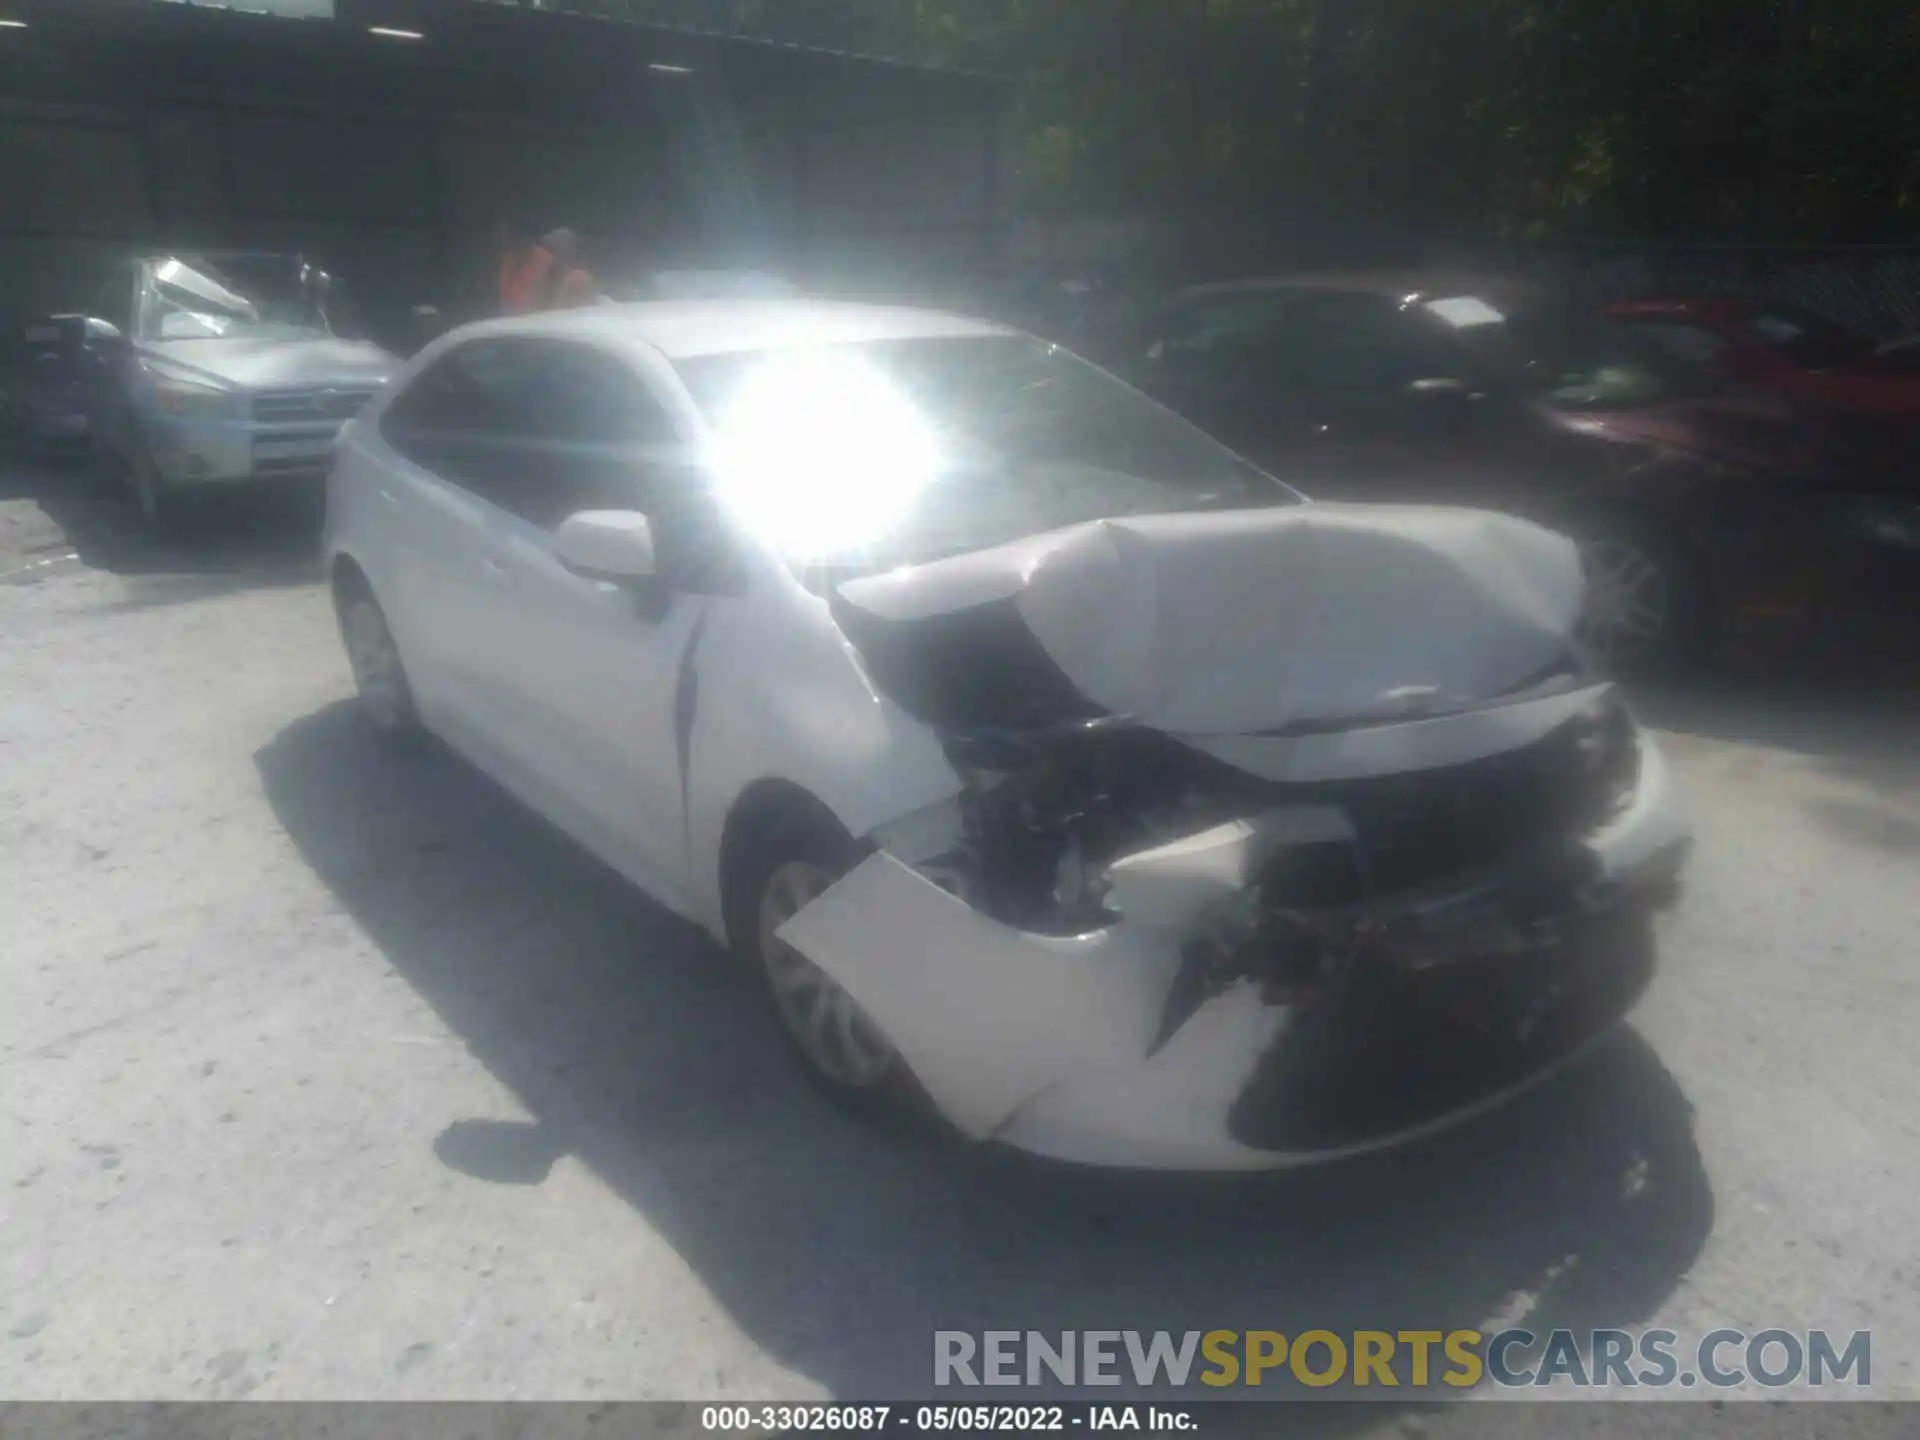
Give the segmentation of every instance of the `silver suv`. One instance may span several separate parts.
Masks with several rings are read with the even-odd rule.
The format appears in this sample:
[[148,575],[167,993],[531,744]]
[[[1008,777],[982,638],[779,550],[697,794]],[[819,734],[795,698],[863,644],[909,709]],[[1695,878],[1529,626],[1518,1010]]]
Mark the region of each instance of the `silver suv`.
[[148,524],[162,523],[183,491],[248,482],[296,483],[323,479],[337,432],[398,369],[398,360],[375,344],[338,337],[328,319],[329,278],[294,255],[227,252],[139,257],[119,265],[96,297],[89,321],[83,386],[95,461],[124,478]]

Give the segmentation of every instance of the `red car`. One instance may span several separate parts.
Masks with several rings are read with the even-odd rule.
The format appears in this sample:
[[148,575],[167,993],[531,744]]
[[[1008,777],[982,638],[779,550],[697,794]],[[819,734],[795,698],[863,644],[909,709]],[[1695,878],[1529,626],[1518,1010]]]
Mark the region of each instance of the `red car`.
[[1714,368],[1745,385],[1767,390],[1831,413],[1920,420],[1920,336],[1882,344],[1795,305],[1734,297],[1640,299],[1615,305],[1608,312],[1676,355]]
[[1763,635],[1888,640],[1911,654],[1911,615],[1920,614],[1920,455],[1911,425],[1839,425],[1782,396],[1730,382],[1625,326],[1527,284],[1399,273],[1275,277],[1189,288],[1158,306],[1127,345],[1106,353],[1108,366],[1311,498],[1469,505],[1524,514],[1579,539],[1591,576],[1586,641],[1620,670],[1760,645]]

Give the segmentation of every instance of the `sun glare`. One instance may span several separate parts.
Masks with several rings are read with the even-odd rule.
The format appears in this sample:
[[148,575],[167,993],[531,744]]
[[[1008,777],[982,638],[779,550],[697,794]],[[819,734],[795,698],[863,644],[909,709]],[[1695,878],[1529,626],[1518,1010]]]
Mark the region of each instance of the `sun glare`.
[[715,439],[715,474],[720,497],[749,528],[790,557],[803,560],[859,550],[882,541],[898,525],[935,472],[940,450],[935,436],[916,406],[872,366],[849,356],[799,352],[770,358],[751,370],[722,412]]

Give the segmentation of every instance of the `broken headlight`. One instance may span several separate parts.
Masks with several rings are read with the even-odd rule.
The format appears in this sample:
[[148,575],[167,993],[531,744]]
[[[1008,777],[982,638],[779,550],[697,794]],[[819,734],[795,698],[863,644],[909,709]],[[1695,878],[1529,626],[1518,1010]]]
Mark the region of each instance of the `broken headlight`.
[[1023,929],[1054,934],[1084,933],[1117,919],[1105,904],[1108,865],[1123,854],[1189,834],[1259,806],[1210,774],[1208,760],[1165,736],[1122,720],[1102,720],[1029,731],[973,731],[946,737],[948,751],[966,786],[960,799],[963,843],[922,869],[986,914]]
[[1599,823],[1619,813],[1631,802],[1639,781],[1640,752],[1636,725],[1624,702],[1611,689],[1581,711],[1568,723],[1563,736],[1573,762],[1565,781],[1573,790],[1573,802],[1588,813],[1583,817],[1590,824]]
[[1612,819],[1631,801],[1638,784],[1640,754],[1635,723],[1610,689],[1559,728],[1529,745],[1463,765],[1319,785],[1275,785],[1212,759],[1156,731],[1113,719],[1033,731],[974,731],[945,737],[949,754],[965,785],[958,801],[961,843],[920,866],[930,878],[1001,922],[1041,933],[1079,934],[1117,919],[1106,902],[1108,868],[1121,857],[1293,803],[1334,804],[1353,821],[1352,839],[1288,848],[1284,865],[1263,874],[1261,888],[1269,905],[1315,908],[1345,905],[1431,883],[1535,849],[1543,843],[1579,837]]

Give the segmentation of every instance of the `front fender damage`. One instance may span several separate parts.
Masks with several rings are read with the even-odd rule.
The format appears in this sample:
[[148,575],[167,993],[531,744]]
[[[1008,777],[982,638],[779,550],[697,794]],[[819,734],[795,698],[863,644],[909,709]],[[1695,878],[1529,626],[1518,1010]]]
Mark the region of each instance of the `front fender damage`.
[[871,856],[784,926],[779,937],[813,960],[860,1004],[896,1047],[939,1108],[964,1132],[979,1139],[992,1135],[1018,1106],[1069,1072],[1124,1065],[1141,1057],[1152,1037],[1180,956],[1152,933],[1120,926],[1078,938],[1025,935],[985,916],[883,851]]
[[1645,915],[1685,845],[1657,751],[1573,641],[1584,586],[1572,543],[1509,517],[1419,508],[1308,506],[1274,511],[1127,516],[841,584],[831,602],[835,620],[867,664],[876,687],[938,735],[958,791],[866,834],[876,851],[780,931],[868,1011],[938,1108],[964,1133],[1063,1158],[1134,1166],[1241,1168],[1287,1164],[1384,1144],[1470,1114],[1564,1063],[1628,1010],[1650,971]]
[[1323,904],[1286,886],[1308,858],[1357,843],[1353,821],[1337,803],[1287,805],[1129,852],[1105,867],[1107,923],[1078,934],[1041,934],[998,919],[948,889],[932,855],[960,823],[933,810],[876,834],[882,846],[780,932],[854,997],[889,1037],[939,1110],[965,1134],[1084,1163],[1178,1168],[1261,1169],[1370,1148],[1457,1120],[1550,1073],[1624,1016],[1652,972],[1645,913],[1678,870],[1687,844],[1657,747],[1639,735],[1635,791],[1587,833],[1414,889]]

